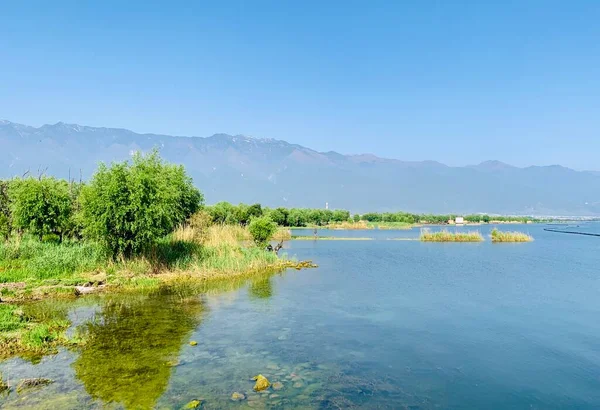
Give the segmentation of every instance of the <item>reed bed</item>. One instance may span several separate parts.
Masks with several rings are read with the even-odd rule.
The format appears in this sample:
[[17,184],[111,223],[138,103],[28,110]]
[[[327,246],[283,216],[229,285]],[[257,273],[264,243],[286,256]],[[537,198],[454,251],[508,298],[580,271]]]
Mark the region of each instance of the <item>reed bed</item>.
[[428,229],[421,230],[420,240],[424,242],[482,242],[484,239],[479,231],[459,232],[452,232],[445,230],[433,232]]
[[523,242],[530,242],[534,240],[533,237],[525,233],[516,231],[508,232],[510,231],[501,231],[495,228],[491,231],[491,238],[493,243]]

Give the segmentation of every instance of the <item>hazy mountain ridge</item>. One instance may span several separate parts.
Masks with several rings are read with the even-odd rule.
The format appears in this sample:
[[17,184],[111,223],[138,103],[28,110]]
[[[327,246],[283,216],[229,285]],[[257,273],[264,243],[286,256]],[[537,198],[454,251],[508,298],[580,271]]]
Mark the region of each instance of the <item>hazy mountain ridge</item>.
[[404,161],[379,157],[370,154],[346,155],[335,152],[319,152],[303,146],[273,139],[259,139],[238,135],[216,134],[208,138],[172,136],[156,134],[139,134],[126,129],[94,127],[60,123],[35,127],[0,120],[0,178],[21,175],[28,170],[34,174],[47,168],[47,173],[61,177],[89,177],[99,161],[111,162],[127,159],[133,150],[147,151],[157,146],[167,160],[185,165],[197,185],[205,192],[208,202],[227,200],[234,202],[259,202],[270,205],[323,207],[328,201],[331,207],[345,208],[359,212],[369,211],[404,210],[418,212],[480,212],[514,214],[559,215],[600,215],[600,174],[592,171],[582,172],[559,166],[535,166],[519,168],[497,161],[486,161],[474,166],[452,167],[433,161]]

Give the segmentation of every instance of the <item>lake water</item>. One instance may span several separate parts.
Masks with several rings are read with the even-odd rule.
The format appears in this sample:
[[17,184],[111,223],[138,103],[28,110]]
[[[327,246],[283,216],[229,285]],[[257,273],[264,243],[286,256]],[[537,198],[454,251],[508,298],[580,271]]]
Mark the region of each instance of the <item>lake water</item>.
[[[321,231],[321,235],[372,237],[370,241],[291,241],[287,254],[316,262],[319,268],[261,277],[198,295],[182,290],[152,295],[80,298],[76,303],[52,304],[79,325],[86,325],[92,340],[79,351],[61,350],[59,354],[31,361],[16,358],[0,363],[4,378],[45,377],[56,380],[49,386],[0,398],[1,408],[78,409],[92,408],[179,409],[193,399],[203,399],[202,409],[246,408],[485,409],[600,409],[600,238],[544,232],[544,225],[502,226],[529,232],[536,242],[515,244],[469,243],[425,243],[397,239],[416,239],[420,231]],[[284,388],[263,393],[253,393],[251,377],[261,373]],[[234,402],[229,397],[236,391],[247,395],[246,401]],[[587,224],[581,229],[600,233],[600,225]],[[487,236],[490,226],[451,229],[479,230]],[[41,302],[39,309],[50,309],[48,302]]]

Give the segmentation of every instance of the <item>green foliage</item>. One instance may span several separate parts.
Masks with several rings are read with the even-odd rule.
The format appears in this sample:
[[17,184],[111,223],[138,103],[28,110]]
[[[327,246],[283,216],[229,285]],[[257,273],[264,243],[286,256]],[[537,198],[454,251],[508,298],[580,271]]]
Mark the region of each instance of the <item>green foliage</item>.
[[9,188],[9,181],[0,180],[0,239],[7,240],[12,230],[11,215],[10,207]]
[[89,185],[83,188],[81,195],[82,218],[85,235],[100,242],[114,257],[121,255],[126,257],[140,253],[148,248],[159,238],[167,234],[198,210],[204,200],[201,194],[193,185],[192,180],[187,175],[183,167],[163,163],[156,150],[150,154],[145,156],[139,153],[134,154],[132,162],[115,163],[108,167],[102,163]]
[[32,233],[40,238],[47,234],[56,234],[62,238],[68,228],[72,211],[72,203],[68,182],[51,177],[42,177],[38,179],[30,178],[12,180],[9,186],[9,192],[12,223],[16,228]]
[[249,229],[255,243],[260,246],[265,246],[267,243],[273,236],[277,229],[277,225],[268,217],[258,217],[260,218],[255,218],[250,222]]
[[273,209],[268,211],[267,215],[278,225],[283,226],[288,226],[288,220],[289,212],[286,208],[278,207],[280,208]]

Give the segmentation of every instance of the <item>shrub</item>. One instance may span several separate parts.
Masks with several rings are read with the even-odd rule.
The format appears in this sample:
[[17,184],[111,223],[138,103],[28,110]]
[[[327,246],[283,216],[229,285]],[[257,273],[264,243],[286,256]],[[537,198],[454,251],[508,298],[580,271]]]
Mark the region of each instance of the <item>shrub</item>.
[[9,192],[12,222],[15,227],[32,233],[40,238],[47,234],[57,234],[62,238],[68,226],[72,211],[71,200],[68,183],[64,180],[59,180],[52,177],[43,177],[38,179],[30,178],[12,180],[9,187]]
[[150,154],[145,156],[139,153],[134,154],[132,162],[114,163],[109,167],[101,164],[89,185],[83,188],[81,196],[82,218],[85,235],[100,242],[114,257],[121,255],[128,257],[142,252],[147,249],[161,237],[169,233],[199,209],[203,200],[202,194],[193,186],[191,178],[187,176],[183,167],[163,163],[156,150]]
[[266,217],[258,217],[260,218],[255,218],[250,222],[249,229],[251,235],[255,243],[260,246],[266,246],[268,242],[276,231],[277,230],[277,226],[270,218]]

